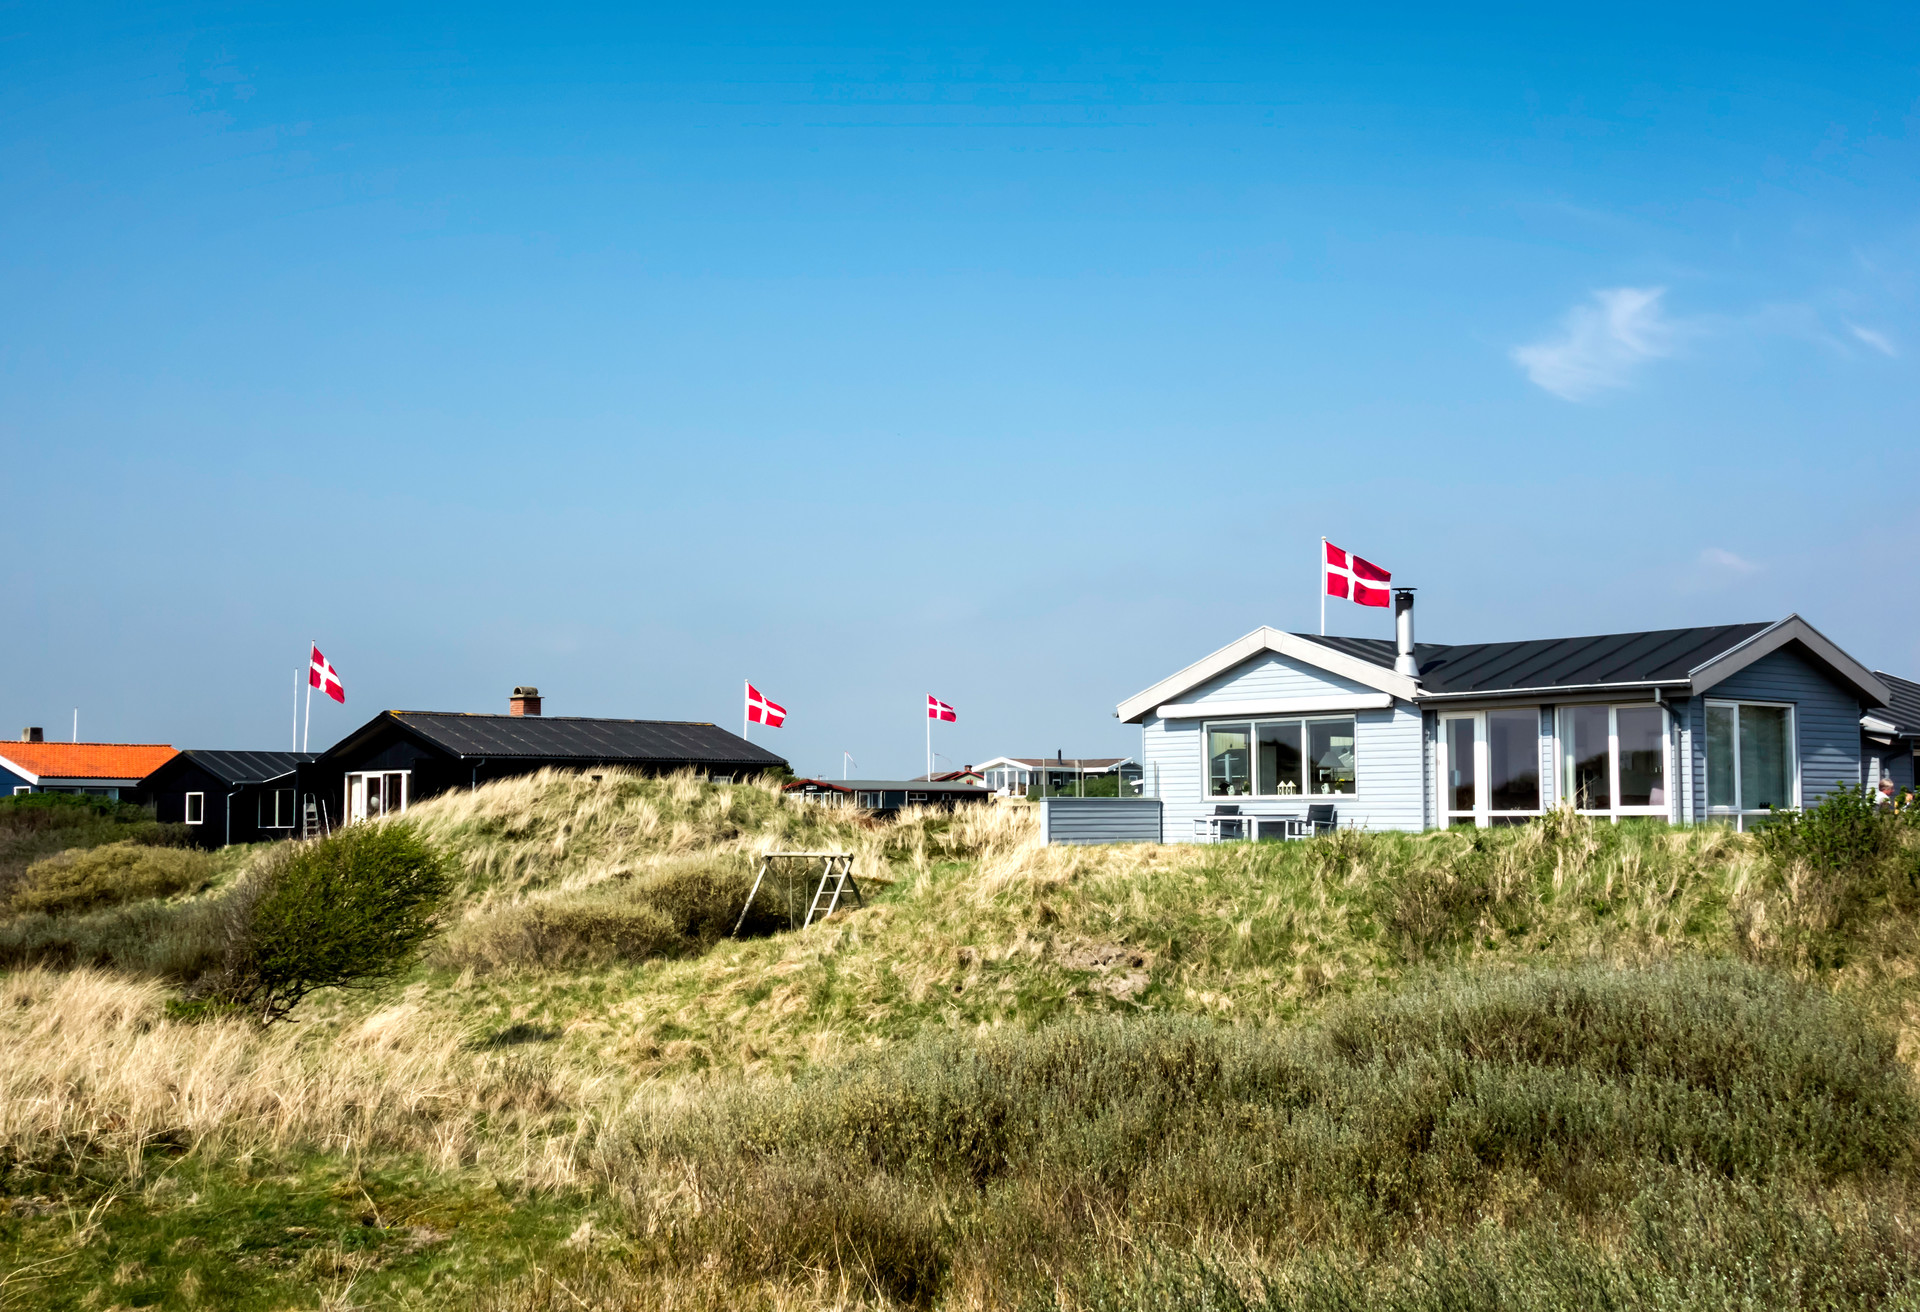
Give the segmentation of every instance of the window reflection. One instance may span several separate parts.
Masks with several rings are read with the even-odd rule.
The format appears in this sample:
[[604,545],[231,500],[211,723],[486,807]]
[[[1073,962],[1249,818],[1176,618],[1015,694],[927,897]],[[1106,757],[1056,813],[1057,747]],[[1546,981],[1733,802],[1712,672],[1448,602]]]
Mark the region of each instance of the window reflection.
[[1476,807],[1476,791],[1475,722],[1470,716],[1446,721],[1447,775],[1447,810],[1457,812],[1472,812]]
[[1250,775],[1249,726],[1244,724],[1211,727],[1208,732],[1209,792],[1211,796],[1241,796],[1250,793]]
[[1619,708],[1616,713],[1616,730],[1618,742],[1620,805],[1625,806],[1660,806],[1666,803],[1664,784],[1665,748],[1662,711],[1656,707]]
[[1540,807],[1540,713],[1529,707],[1524,710],[1488,711],[1487,721],[1489,809],[1496,812],[1537,811]]
[[1569,708],[1563,713],[1563,748],[1566,780],[1565,795],[1578,810],[1611,810],[1610,712],[1606,706],[1578,706]]
[[1302,727],[1299,721],[1264,723],[1257,727],[1258,763],[1258,792],[1262,795],[1295,795],[1301,791],[1303,778]]
[[1311,791],[1317,794],[1353,794],[1356,789],[1354,747],[1355,720],[1308,721],[1309,746],[1308,751]]

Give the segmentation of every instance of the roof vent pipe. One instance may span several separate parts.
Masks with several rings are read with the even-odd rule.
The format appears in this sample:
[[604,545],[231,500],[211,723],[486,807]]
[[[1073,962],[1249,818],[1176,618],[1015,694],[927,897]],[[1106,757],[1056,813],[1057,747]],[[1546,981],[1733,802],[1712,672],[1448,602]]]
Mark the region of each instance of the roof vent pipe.
[[1414,620],[1414,588],[1394,588],[1393,595],[1396,635],[1396,647],[1395,672],[1411,678],[1419,678],[1419,669],[1415,657]]

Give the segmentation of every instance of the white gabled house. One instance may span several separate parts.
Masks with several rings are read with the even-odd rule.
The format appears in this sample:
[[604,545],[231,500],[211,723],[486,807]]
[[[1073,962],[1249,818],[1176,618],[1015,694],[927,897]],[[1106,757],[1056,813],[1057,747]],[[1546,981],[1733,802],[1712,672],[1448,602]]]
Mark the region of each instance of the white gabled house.
[[1376,830],[1521,823],[1567,801],[1584,813],[1608,817],[1651,816],[1679,823],[1726,821],[1742,827],[1774,807],[1810,805],[1839,784],[1876,783],[1883,768],[1905,787],[1914,779],[1914,717],[1886,710],[1895,693],[1881,679],[1796,615],[1772,622],[1517,642],[1415,646],[1410,590],[1395,595],[1398,641],[1303,635],[1262,627],[1120,704],[1118,717],[1141,726],[1144,792],[1162,801],[1162,830],[1168,842],[1221,834],[1215,815],[1224,809],[1250,818],[1247,836],[1265,835],[1261,820],[1302,819],[1309,805],[1332,808],[1336,824]]

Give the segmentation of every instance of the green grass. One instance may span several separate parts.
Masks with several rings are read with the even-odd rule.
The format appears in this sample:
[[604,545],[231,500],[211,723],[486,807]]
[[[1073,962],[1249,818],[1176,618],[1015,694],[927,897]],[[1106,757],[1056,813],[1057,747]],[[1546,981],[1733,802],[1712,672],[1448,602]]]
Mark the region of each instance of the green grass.
[[[0,1306],[642,1307],[1463,1308],[1917,1307],[1915,1179],[1916,834],[1890,830],[1838,863],[1818,828],[1800,849],[1727,832],[1557,817],[1520,830],[1335,837],[1297,844],[1042,849],[1018,804],[878,825],[751,787],[549,774],[435,800],[409,815],[459,870],[457,924],[411,977],[367,996],[317,993],[273,1032],[168,1020],[163,982],[191,976],[195,917],[216,913],[229,868],[207,893],[0,922],[0,961],[29,939],[56,965],[109,968],[65,992],[31,972],[0,980],[0,1039],[18,1065],[0,1072],[0,1197],[53,1200],[0,1219],[0,1269],[31,1273],[0,1289]],[[729,923],[761,851],[829,847],[855,851],[870,905],[796,933],[772,896],[737,941]]]

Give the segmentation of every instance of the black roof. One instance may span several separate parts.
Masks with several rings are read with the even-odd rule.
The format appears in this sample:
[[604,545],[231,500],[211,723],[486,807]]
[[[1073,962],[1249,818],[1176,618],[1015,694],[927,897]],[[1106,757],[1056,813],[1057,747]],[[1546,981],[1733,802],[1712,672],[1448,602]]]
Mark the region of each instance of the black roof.
[[990,792],[984,786],[942,781],[929,782],[925,779],[903,780],[861,779],[838,780],[818,778],[795,779],[784,786],[788,790],[803,790],[809,786],[842,791],[894,791],[935,792],[984,795]]
[[641,764],[680,763],[707,765],[785,767],[785,759],[712,723],[402,711],[391,711],[386,714],[429,743],[459,757],[516,758],[603,763],[633,762]]
[[189,761],[210,775],[231,786],[261,783],[291,774],[297,765],[315,760],[319,754],[284,751],[236,751],[201,749],[187,749],[179,753],[162,771],[182,760]]
[[1893,720],[1902,736],[1920,737],[1920,683],[1875,670],[1875,675],[1885,683],[1892,694],[1886,707],[1872,712],[1876,718]]
[[[1690,671],[1774,626],[1766,622],[1554,639],[1448,645],[1416,643],[1422,691],[1431,694],[1517,691],[1686,681]],[[1392,669],[1397,651],[1393,640],[1296,635],[1388,669]]]

